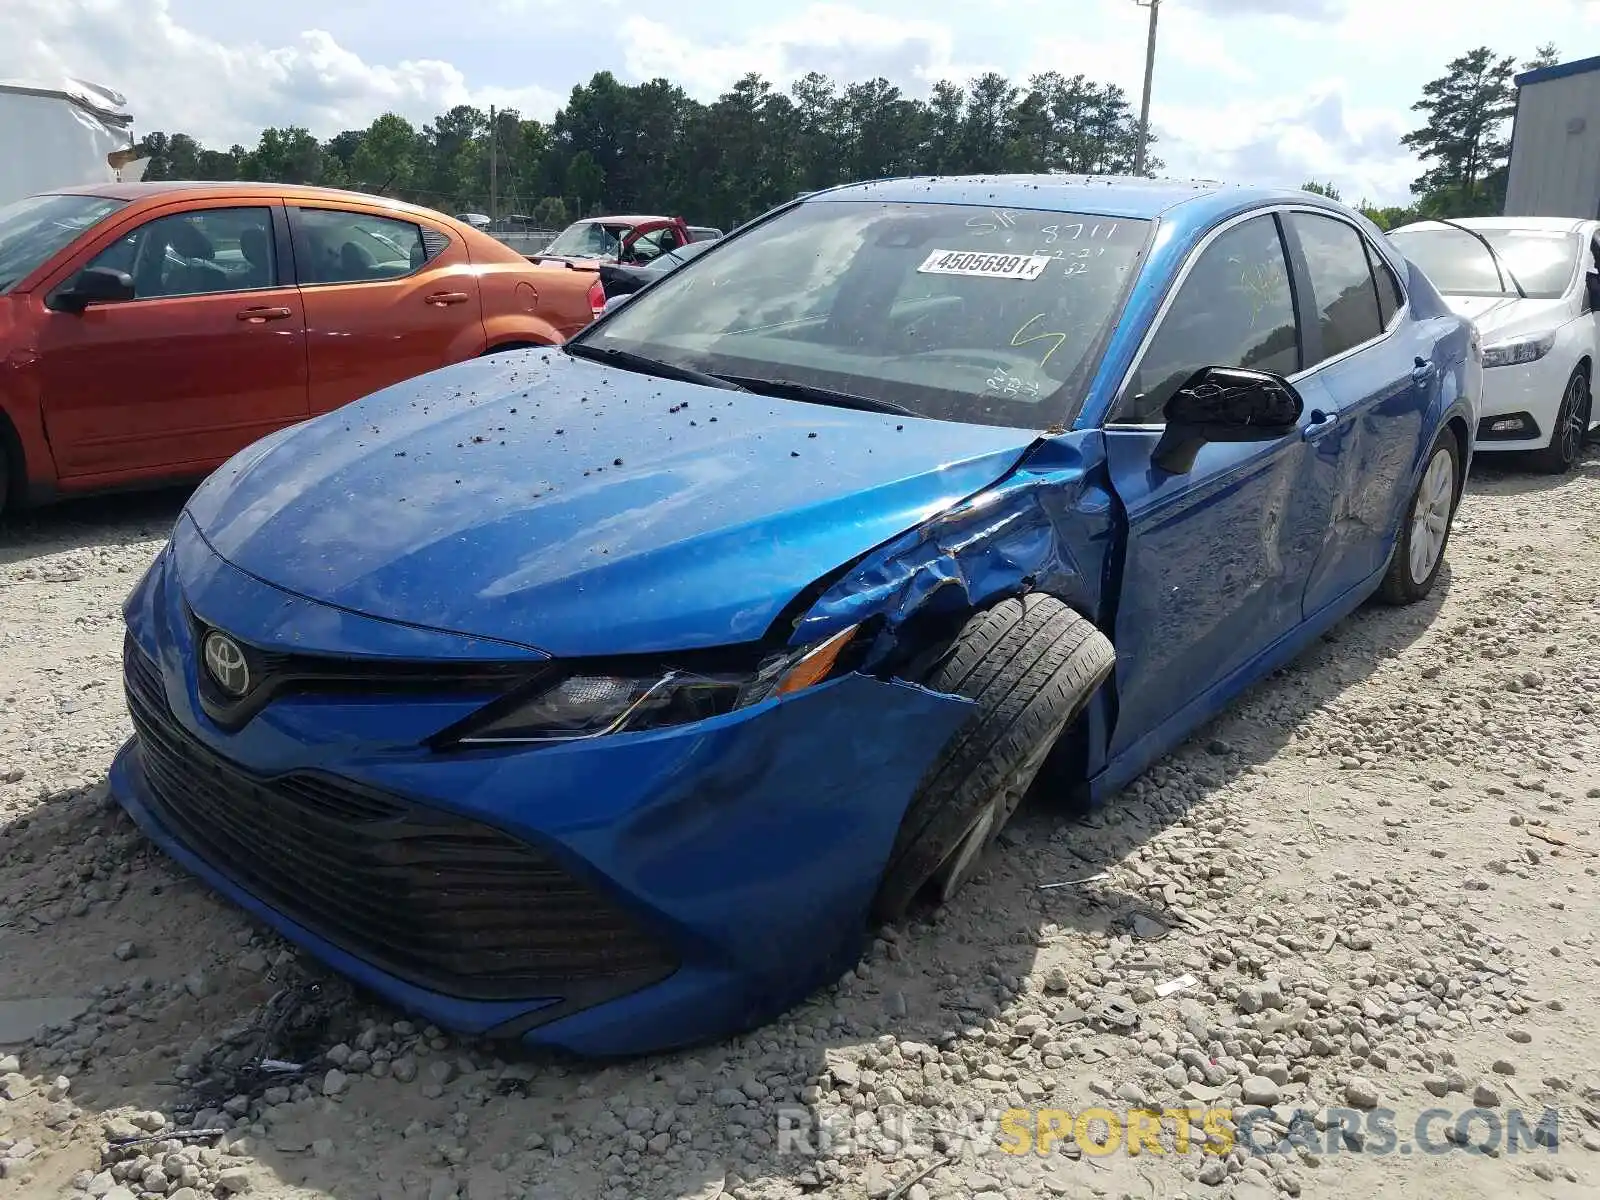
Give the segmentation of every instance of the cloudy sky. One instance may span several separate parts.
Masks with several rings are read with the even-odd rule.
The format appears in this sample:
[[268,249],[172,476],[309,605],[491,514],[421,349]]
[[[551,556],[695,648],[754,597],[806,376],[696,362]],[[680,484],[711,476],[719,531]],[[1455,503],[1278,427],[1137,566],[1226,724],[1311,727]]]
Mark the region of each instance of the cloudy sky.
[[[752,68],[784,83],[813,68],[843,80],[883,75],[919,96],[938,78],[962,80],[990,68],[1017,78],[1045,68],[1120,83],[1137,102],[1142,78],[1147,12],[1132,0],[768,0],[470,0],[455,5],[406,0],[0,0],[0,77],[82,77],[127,93],[139,130],[185,130],[208,142],[253,144],[261,126],[299,124],[324,137],[393,109],[419,122],[456,103],[499,104],[548,118],[574,84],[605,68],[629,83],[664,74],[706,100]],[[1296,184],[1308,178],[1332,179],[1348,198],[1403,203],[1417,168],[1397,139],[1417,123],[1409,106],[1451,57],[1483,43],[1524,60],[1542,42],[1555,42],[1566,60],[1600,52],[1599,0],[1163,0],[1153,120],[1170,173]]]

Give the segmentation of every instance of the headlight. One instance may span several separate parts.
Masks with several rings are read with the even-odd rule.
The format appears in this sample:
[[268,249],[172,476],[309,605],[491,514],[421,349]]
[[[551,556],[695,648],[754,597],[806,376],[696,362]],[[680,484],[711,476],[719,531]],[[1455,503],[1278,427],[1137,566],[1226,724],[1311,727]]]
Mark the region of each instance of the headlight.
[[1488,367],[1523,364],[1538,360],[1550,351],[1555,341],[1555,332],[1544,335],[1520,338],[1485,347],[1483,351],[1483,366]]
[[827,679],[844,665],[840,658],[858,630],[853,626],[815,645],[771,655],[750,671],[705,672],[664,667],[659,671],[627,675],[572,674],[544,684],[531,694],[498,702],[492,708],[439,735],[437,742],[459,745],[561,741],[662,728],[708,719],[754,705],[768,698],[795,692]]

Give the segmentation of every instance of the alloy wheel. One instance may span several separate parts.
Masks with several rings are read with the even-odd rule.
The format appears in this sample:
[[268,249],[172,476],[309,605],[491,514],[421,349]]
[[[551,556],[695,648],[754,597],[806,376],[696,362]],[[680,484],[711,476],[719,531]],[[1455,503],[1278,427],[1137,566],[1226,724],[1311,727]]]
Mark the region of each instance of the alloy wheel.
[[1569,384],[1561,409],[1559,431],[1561,460],[1565,463],[1575,462],[1580,456],[1587,433],[1588,417],[1587,388],[1581,375],[1575,375]]
[[1453,456],[1447,448],[1440,447],[1430,461],[1415,499],[1411,522],[1408,566],[1413,584],[1420,586],[1430,578],[1442,553],[1449,525],[1455,490],[1455,469]]

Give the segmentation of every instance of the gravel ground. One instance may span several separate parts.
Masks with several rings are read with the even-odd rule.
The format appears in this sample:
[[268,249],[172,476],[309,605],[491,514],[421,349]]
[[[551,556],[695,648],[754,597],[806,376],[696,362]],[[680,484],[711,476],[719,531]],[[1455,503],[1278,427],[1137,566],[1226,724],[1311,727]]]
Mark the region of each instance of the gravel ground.
[[[182,496],[121,497],[12,519],[0,530],[0,1039],[21,1021],[26,1042],[0,1046],[0,1195],[366,1197],[400,1200],[867,1197],[1383,1197],[1594,1196],[1600,1176],[1600,1016],[1595,929],[1600,806],[1599,648],[1600,456],[1559,482],[1480,468],[1471,483],[1438,593],[1416,609],[1361,611],[1094,816],[1074,819],[1041,805],[1024,811],[983,875],[937,920],[884,931],[863,964],[833,988],[756,1035],[682,1055],[606,1066],[505,1059],[354,997],[163,860],[104,799],[103,772],[128,729],[119,688],[120,602],[167,532]],[[1191,1108],[1101,1152],[1106,1127],[1062,1113]],[[253,1070],[263,1054],[302,1065],[302,1072]],[[1018,1132],[1066,1129],[1043,1150]]]

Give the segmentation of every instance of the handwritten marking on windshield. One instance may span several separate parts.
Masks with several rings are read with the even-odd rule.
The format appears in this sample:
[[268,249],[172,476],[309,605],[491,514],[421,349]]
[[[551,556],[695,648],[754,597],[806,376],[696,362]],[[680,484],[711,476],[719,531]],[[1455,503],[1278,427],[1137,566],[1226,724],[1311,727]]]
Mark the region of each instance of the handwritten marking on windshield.
[[1006,396],[1025,396],[1035,399],[1040,393],[1040,387],[1037,381],[1024,379],[1007,371],[1003,368],[997,367],[993,375],[986,380],[986,388]]
[[1037,322],[1044,320],[1047,314],[1041,312],[1030,318],[1019,327],[1011,339],[1010,345],[1015,349],[1039,341],[1055,339],[1054,344],[1045,353],[1039,364],[1041,369],[1048,360],[1061,346],[1067,339],[1067,334],[1063,332],[1040,332],[1024,337],[1027,330]]
[[1012,229],[1016,223],[1014,215],[1008,211],[1000,210],[991,210],[986,216],[976,214],[965,222],[966,226],[974,231],[974,236],[982,236],[1000,229]]

